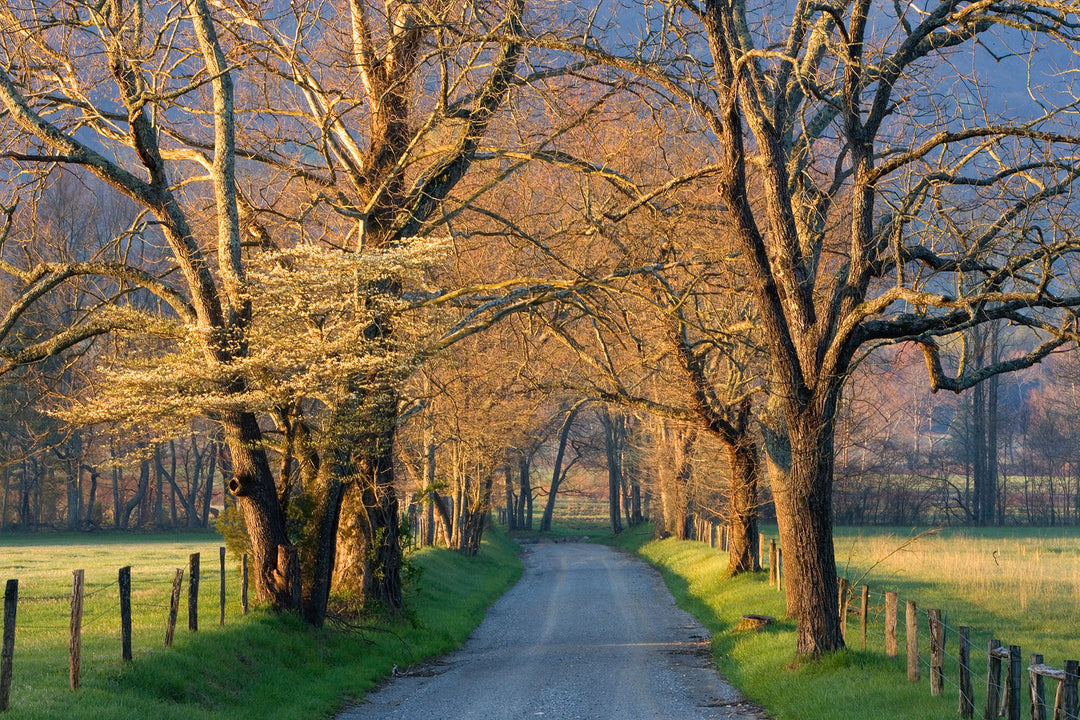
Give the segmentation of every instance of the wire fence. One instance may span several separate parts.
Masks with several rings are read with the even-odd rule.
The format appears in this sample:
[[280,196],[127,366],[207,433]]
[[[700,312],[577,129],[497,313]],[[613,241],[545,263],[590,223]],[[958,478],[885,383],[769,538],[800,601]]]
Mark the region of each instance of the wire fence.
[[[4,591],[2,648],[0,652],[0,713],[10,708],[16,626],[20,635],[20,642],[39,640],[65,633],[68,639],[69,689],[78,690],[82,665],[82,643],[84,631],[93,637],[121,637],[121,659],[132,661],[133,617],[138,619],[141,638],[155,628],[163,634],[165,646],[171,645],[180,607],[183,584],[187,580],[188,629],[195,632],[198,627],[200,594],[217,596],[219,625],[225,625],[227,594],[226,548],[220,547],[218,554],[221,563],[216,571],[207,574],[205,589],[200,592],[200,553],[189,554],[186,572],[180,567],[168,578],[143,573],[133,581],[130,566],[118,569],[116,581],[86,583],[83,569],[73,570],[71,593],[61,593],[50,590],[37,593],[20,591],[18,578],[8,580]],[[242,559],[240,578],[231,582],[240,600],[240,612],[248,614],[248,562],[245,554]],[[219,579],[218,587],[214,587],[213,579]]]
[[[1025,705],[1032,720],[1078,720],[1080,662],[1067,659],[1061,669],[1045,665],[1041,654],[1033,653],[1024,661],[1019,646],[1006,644],[988,631],[973,632],[970,627],[951,623],[946,613],[939,609],[919,607],[914,601],[904,600],[905,613],[890,626],[889,614],[899,615],[899,599],[896,594],[864,585],[851,587],[845,578],[838,578],[840,621],[847,645],[867,648],[869,632],[883,635],[886,655],[899,655],[898,630],[902,628],[908,656],[908,680],[916,683],[929,676],[932,695],[954,694],[958,699],[958,715],[962,718],[1021,720]],[[781,590],[783,585],[783,554],[776,541],[759,536],[759,563],[770,570],[770,584]],[[727,551],[726,532],[706,526],[696,539]],[[985,668],[985,682],[974,682],[974,667]],[[972,688],[977,685],[982,687],[982,703],[977,703]],[[859,636],[852,633],[850,616],[857,618]],[[1055,692],[1048,703],[1047,686]],[[957,651],[949,651],[950,642]]]

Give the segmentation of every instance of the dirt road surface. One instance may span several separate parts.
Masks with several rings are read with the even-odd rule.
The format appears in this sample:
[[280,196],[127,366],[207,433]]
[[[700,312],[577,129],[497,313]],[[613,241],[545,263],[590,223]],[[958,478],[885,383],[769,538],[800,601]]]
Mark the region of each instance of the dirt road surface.
[[366,702],[339,715],[338,720],[467,720],[471,719],[558,720],[761,720],[761,711],[747,702],[711,668],[708,632],[689,615],[677,608],[657,572],[632,556],[604,546],[576,543],[526,545],[524,556],[525,571],[519,583],[494,604],[483,622],[463,649],[427,665],[401,670],[404,674],[369,694]]

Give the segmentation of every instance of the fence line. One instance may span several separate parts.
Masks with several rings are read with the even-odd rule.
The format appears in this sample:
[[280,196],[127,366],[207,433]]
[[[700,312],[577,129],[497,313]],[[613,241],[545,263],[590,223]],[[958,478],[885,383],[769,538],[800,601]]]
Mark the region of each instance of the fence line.
[[[178,611],[184,570],[178,568],[173,579],[136,578],[135,585],[148,586],[173,585],[168,605],[142,600],[132,603],[132,567],[126,566],[118,569],[117,580],[106,583],[86,584],[84,569],[77,569],[72,572],[72,593],[68,596],[58,595],[22,596],[23,606],[34,602],[57,603],[70,598],[70,616],[68,625],[40,624],[18,622],[19,630],[68,630],[69,688],[75,692],[79,688],[83,663],[82,642],[84,629],[104,625],[100,620],[115,613],[115,608],[95,609],[94,614],[86,616],[86,601],[116,587],[120,613],[121,659],[126,662],[132,661],[132,607],[168,610],[165,646],[171,645]],[[4,595],[2,644],[0,648],[0,713],[9,710],[11,685],[14,672],[13,662],[19,598],[19,580],[8,579]],[[198,628],[199,553],[189,555],[189,630],[194,633]],[[219,625],[224,627],[226,600],[226,548],[219,547],[220,588],[219,593]],[[240,601],[243,613],[248,613],[247,558],[245,553],[242,558]]]
[[[941,696],[947,686],[957,694],[959,717],[966,719],[993,720],[1020,720],[1024,703],[1028,704],[1031,720],[1080,720],[1080,662],[1068,658],[1061,669],[1047,665],[1042,654],[1031,653],[1025,665],[1021,646],[1007,644],[988,634],[985,650],[972,643],[970,626],[951,626],[945,613],[938,608],[922,609],[913,601],[906,599],[904,615],[907,677],[909,682],[919,683],[924,675],[928,676],[931,696]],[[871,589],[868,583],[853,588],[847,578],[838,576],[838,607],[841,630],[848,646],[855,645],[847,630],[849,614],[858,614],[861,645],[866,649],[869,618],[872,613],[877,621],[884,618],[884,642],[886,655],[893,658],[899,654],[897,635],[899,600],[896,592]],[[974,704],[971,662],[972,653],[987,660],[985,707],[980,711]],[[760,559],[765,570],[765,547],[768,547],[770,586],[782,569],[782,548],[763,534],[759,537]],[[949,635],[958,638],[956,655],[947,654]],[[946,658],[958,668],[955,680],[946,673]],[[1053,703],[1047,703],[1047,681],[1055,681]],[[855,597],[859,600],[857,608],[850,607]],[[876,607],[871,598],[880,600]]]

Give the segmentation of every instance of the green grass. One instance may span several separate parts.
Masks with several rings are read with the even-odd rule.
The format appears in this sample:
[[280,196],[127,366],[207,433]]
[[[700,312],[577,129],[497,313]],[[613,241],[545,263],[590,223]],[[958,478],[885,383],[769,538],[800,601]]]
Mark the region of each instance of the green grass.
[[[925,615],[920,615],[920,645],[923,661],[922,680],[913,686],[906,681],[904,650],[903,602],[914,599],[920,609],[943,608],[950,629],[946,647],[947,656],[956,657],[956,626],[970,625],[976,708],[981,713],[985,683],[985,649],[990,636],[1022,646],[1025,660],[1031,651],[1043,654],[1047,663],[1060,668],[1065,658],[1080,658],[1080,638],[1074,618],[1080,595],[1080,531],[1073,529],[946,530],[910,540],[918,530],[839,529],[836,544],[841,573],[872,588],[867,649],[861,648],[857,615],[850,615],[847,650],[818,663],[794,663],[794,623],[784,618],[783,594],[768,585],[767,573],[724,580],[727,557],[701,543],[669,540],[652,542],[648,526],[621,534],[614,542],[658,566],[679,603],[703,622],[714,635],[713,648],[718,667],[747,697],[761,704],[778,720],[831,720],[842,717],[886,717],[892,720],[936,720],[957,717],[956,662],[947,660],[945,694],[931,699],[928,684],[928,636]],[[884,652],[883,592],[896,590],[900,599],[900,658],[887,658]],[[781,620],[761,633],[733,633],[739,618],[748,612],[771,615]],[[1056,683],[1047,683],[1047,695],[1051,703]],[[764,531],[775,537],[775,527]]]
[[[291,618],[256,611],[245,617],[239,613],[237,572],[230,562],[226,582],[229,597],[225,628],[218,627],[218,537],[209,534],[160,536],[90,535],[0,538],[0,578],[19,577],[20,595],[10,719],[89,720],[108,719],[329,718],[388,674],[395,663],[403,668],[458,647],[482,618],[488,606],[521,575],[516,546],[498,531],[486,533],[481,555],[472,558],[437,549],[423,549],[410,557],[420,575],[407,589],[408,618],[396,620],[375,619],[370,626],[352,630],[333,625],[316,631]],[[200,632],[188,633],[186,621],[186,586],[173,648],[162,647],[169,592],[174,569],[186,566],[188,552],[202,552]],[[72,568],[85,568],[88,593],[85,610],[81,688],[73,693],[68,688],[67,646]],[[121,662],[116,577],[118,566],[133,565],[134,662]]]
[[534,505],[533,530],[517,530],[512,533],[514,538],[565,537],[586,537],[594,539],[611,536],[608,505],[607,501],[598,501],[590,498],[568,494],[560,494],[557,498],[550,531],[542,533],[538,530],[543,515],[544,503],[539,501]]

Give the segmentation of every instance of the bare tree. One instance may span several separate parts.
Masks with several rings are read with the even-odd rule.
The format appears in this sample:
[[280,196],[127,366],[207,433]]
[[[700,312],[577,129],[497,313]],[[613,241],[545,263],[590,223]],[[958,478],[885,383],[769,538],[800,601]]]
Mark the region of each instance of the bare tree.
[[[671,46],[621,54],[601,49],[597,40],[549,42],[652,82],[714,136],[716,185],[724,224],[740,251],[769,361],[766,445],[788,576],[788,610],[797,618],[797,653],[815,656],[843,647],[838,618],[831,499],[836,410],[850,367],[861,347],[878,342],[916,342],[924,350],[933,388],[958,391],[999,373],[1030,365],[1075,336],[1071,311],[1079,303],[1068,274],[1077,243],[1069,228],[1077,210],[1071,196],[1080,170],[1074,160],[1077,138],[1064,119],[1075,101],[1066,86],[1031,88],[1044,102],[1025,114],[985,103],[959,107],[936,91],[944,77],[973,98],[984,97],[978,76],[957,77],[948,57],[963,46],[978,54],[992,38],[1054,60],[1077,50],[1077,27],[1067,8],[1054,3],[1026,2],[1003,5],[947,1],[920,8],[859,0],[828,5],[799,2],[787,6],[712,1],[671,3],[655,21],[678,30],[654,35]],[[1033,340],[1025,352],[947,377],[939,359],[938,338],[991,322],[1030,328]],[[707,46],[709,63],[691,63]]]

